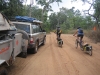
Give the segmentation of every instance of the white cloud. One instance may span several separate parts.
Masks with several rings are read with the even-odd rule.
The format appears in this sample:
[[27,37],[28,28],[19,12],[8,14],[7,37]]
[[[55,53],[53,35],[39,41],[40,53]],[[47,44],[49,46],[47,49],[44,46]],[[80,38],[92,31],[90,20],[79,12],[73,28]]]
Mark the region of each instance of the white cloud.
[[[26,5],[33,4],[31,5],[36,5],[36,4],[35,0],[27,0],[26,3]],[[24,2],[24,4],[25,4],[25,3]]]
[[83,4],[83,2],[79,1],[73,2],[70,1],[72,0],[62,0],[63,2],[59,4],[59,7],[58,9],[57,3],[53,3],[52,6],[53,4],[52,8],[55,9],[56,7],[56,10],[59,10],[59,8],[64,7],[65,7],[69,9],[73,7],[75,7],[75,9],[80,9],[78,10],[87,9],[89,8],[89,4],[85,4],[87,3]]
[[[90,6],[89,4],[85,3],[85,4],[81,1],[70,2],[72,1],[70,0],[62,0],[62,2],[61,4],[60,2],[58,7],[57,3],[55,3],[51,4],[52,8],[54,12],[58,12],[60,10],[58,9],[64,7],[69,9],[73,7],[75,7],[75,9],[79,9],[81,12],[81,14],[83,10],[88,10]],[[49,14],[51,13],[50,11]],[[92,11],[92,13],[93,13],[93,12]]]
[[[58,12],[60,10],[58,9],[64,7],[69,9],[73,7],[75,7],[75,9],[78,9],[82,12],[80,13],[84,13],[81,11],[89,9],[90,5],[86,3],[85,4],[81,1],[70,2],[72,1],[70,0],[62,0],[62,3],[59,3],[59,7],[57,3],[52,3],[51,5],[54,12]],[[34,4],[32,5],[36,5],[35,0],[27,0],[27,3],[25,4],[30,4],[30,1],[34,1]],[[49,12],[49,16],[51,13],[53,12]],[[39,7],[41,7],[40,5]],[[92,12],[93,14],[93,11]]]

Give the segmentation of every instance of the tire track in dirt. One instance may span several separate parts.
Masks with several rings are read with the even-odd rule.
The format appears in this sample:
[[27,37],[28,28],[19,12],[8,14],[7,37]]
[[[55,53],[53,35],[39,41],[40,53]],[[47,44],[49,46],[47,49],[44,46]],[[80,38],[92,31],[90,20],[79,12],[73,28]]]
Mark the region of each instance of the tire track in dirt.
[[53,37],[52,41],[54,41],[51,43],[53,43],[51,47],[53,49],[51,50],[52,54],[53,63],[56,73],[57,71],[56,75],[70,75],[68,69],[65,65],[64,62],[61,62],[61,58],[62,60],[61,55],[58,54],[58,49],[57,42],[55,36],[56,35],[52,35],[52,39]]
[[[31,66],[28,64],[36,60],[39,56],[41,56],[42,53],[46,51],[46,48],[50,47],[50,44],[46,44],[46,46],[40,47],[38,51],[38,53],[34,54],[28,54],[27,58],[25,59],[26,58],[21,58],[17,57],[15,63],[14,61],[14,65],[13,65],[9,67],[8,66],[9,75],[19,75],[21,73],[21,71],[23,71],[26,66]],[[12,73],[14,70],[15,74]],[[49,40],[48,38],[49,42],[51,41]],[[42,51],[39,50],[42,49]],[[32,59],[33,61],[31,61]],[[21,65],[22,63],[22,67]],[[33,57],[34,57],[34,58],[33,59]],[[19,74],[18,74],[18,73],[19,73]]]
[[52,33],[51,33],[49,34],[48,34],[46,38],[47,38],[46,43],[44,46],[40,46],[40,47],[37,53],[35,54],[28,54],[28,57],[26,59],[22,58],[20,58],[18,57],[14,63],[14,65],[9,68],[11,69],[7,68],[9,69],[8,72],[9,70],[9,75],[99,75],[100,73],[100,62],[99,64],[100,60],[100,54],[99,54],[100,52],[98,46],[93,44],[94,48],[98,49],[97,50],[93,50],[94,52],[93,51],[93,56],[88,56],[90,55],[86,54],[78,48],[79,49],[75,49],[74,43],[75,39],[72,35],[66,34],[62,34],[62,38],[64,42],[64,44],[62,48],[58,47],[56,39],[56,34]]
[[[26,65],[28,66],[24,68],[27,68],[31,70],[28,70],[24,69],[23,73],[24,71],[31,72],[28,74],[33,75],[31,74],[38,75],[39,75],[43,73],[44,74],[48,72],[45,72],[49,70],[44,68],[48,66],[46,64],[45,61],[43,64],[43,59],[44,60],[47,58],[44,58],[43,54],[48,50],[46,49],[50,48],[50,44],[49,45],[48,40],[46,44],[46,45],[41,48],[40,47],[41,51],[39,51],[36,55],[37,59],[36,57],[36,60],[32,61],[30,61],[31,66],[33,67],[29,67],[30,65]],[[50,42],[50,39],[48,39],[49,41]],[[44,63],[45,63],[45,65],[43,65]],[[39,67],[40,64],[40,69]],[[37,58],[37,56],[38,56],[38,57]],[[34,57],[33,56],[33,58],[34,58]],[[47,61],[46,60],[46,62],[47,62]]]
[[[86,53],[82,51],[78,48],[79,52],[83,53],[80,55],[84,56],[84,58],[91,62],[93,61],[88,59],[100,59],[100,58],[96,58],[96,55],[95,57],[91,56],[88,55],[90,54],[86,54]],[[73,45],[75,44],[73,44],[68,41],[67,42],[69,46]],[[75,49],[74,45],[72,48]],[[67,40],[66,38],[65,40]],[[72,42],[72,41],[71,40],[71,42]],[[87,59],[87,57],[88,57],[88,58]]]
[[[64,57],[66,56],[66,57],[69,57],[67,59],[69,59],[70,60],[70,65],[71,65],[70,67],[72,66],[74,72],[75,72],[74,75],[79,75],[79,72],[75,66],[75,64],[73,62],[72,59],[71,59],[72,57],[67,52],[66,49],[62,48],[62,52],[61,51],[59,51],[59,54],[63,55],[63,53],[65,53],[65,56]],[[71,49],[69,48],[71,45],[68,47],[67,44],[68,44],[68,42],[66,43],[67,49]],[[73,75],[72,73],[71,75]],[[62,52],[64,52],[62,53]],[[64,40],[65,41],[65,40]],[[65,44],[65,43],[64,44]],[[64,46],[63,46],[64,47]],[[70,72],[71,73],[71,72]]]
[[[88,54],[84,54],[84,52],[78,49],[79,51],[77,53],[79,53],[78,55],[82,57],[78,57],[83,60],[84,66],[86,66],[87,68],[89,67],[90,68],[91,67],[92,69],[91,70],[92,73],[95,70],[97,73],[100,73],[96,70],[95,69],[97,69],[97,67],[96,68],[94,68],[94,64],[93,61],[91,61],[92,58],[94,58],[88,55]],[[75,47],[73,46],[74,44],[72,44],[72,42],[73,40],[68,41],[68,38],[67,39],[65,39],[65,37],[63,39],[66,40],[66,43],[68,45],[68,47],[70,47],[70,50],[75,50]],[[91,66],[89,65],[91,63]],[[100,69],[99,66],[98,69]],[[70,38],[71,39],[71,37]],[[72,48],[72,49],[71,48]],[[75,52],[75,51],[74,51]],[[76,54],[76,53],[75,53]],[[72,58],[72,57],[71,57]],[[82,62],[81,62],[82,63]],[[97,66],[97,65],[96,65]]]

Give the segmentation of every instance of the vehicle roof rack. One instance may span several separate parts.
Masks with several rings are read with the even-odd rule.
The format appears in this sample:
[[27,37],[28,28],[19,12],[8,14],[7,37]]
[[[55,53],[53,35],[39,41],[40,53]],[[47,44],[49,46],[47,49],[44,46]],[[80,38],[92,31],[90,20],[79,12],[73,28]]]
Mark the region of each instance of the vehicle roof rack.
[[35,18],[30,17],[26,16],[15,16],[15,20],[14,21],[22,22],[26,22],[37,23],[42,23],[42,21],[40,21]]

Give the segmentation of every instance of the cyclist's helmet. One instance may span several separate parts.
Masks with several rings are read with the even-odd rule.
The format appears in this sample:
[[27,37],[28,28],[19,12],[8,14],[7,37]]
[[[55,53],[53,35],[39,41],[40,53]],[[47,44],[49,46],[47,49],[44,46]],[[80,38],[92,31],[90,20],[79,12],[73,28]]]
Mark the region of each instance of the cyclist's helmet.
[[82,27],[77,27],[77,29],[81,28]]
[[57,28],[60,28],[60,26],[57,26]]

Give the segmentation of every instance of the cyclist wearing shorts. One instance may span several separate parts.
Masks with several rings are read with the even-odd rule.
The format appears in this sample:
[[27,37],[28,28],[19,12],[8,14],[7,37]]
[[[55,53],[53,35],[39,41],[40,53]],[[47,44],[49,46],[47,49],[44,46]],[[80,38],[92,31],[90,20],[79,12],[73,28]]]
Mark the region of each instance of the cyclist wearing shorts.
[[75,32],[73,36],[75,36],[77,33],[77,40],[80,39],[82,41],[84,34],[83,29],[82,31],[81,27],[78,27],[76,32]]
[[62,39],[60,38],[62,31],[60,28],[61,27],[57,27],[56,31],[55,32],[57,35],[57,39]]

